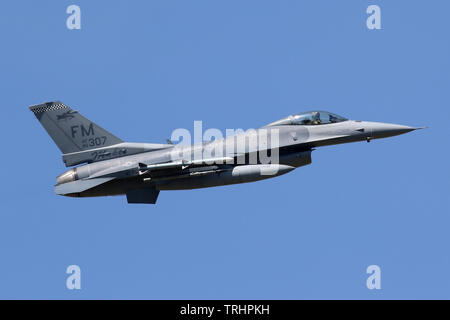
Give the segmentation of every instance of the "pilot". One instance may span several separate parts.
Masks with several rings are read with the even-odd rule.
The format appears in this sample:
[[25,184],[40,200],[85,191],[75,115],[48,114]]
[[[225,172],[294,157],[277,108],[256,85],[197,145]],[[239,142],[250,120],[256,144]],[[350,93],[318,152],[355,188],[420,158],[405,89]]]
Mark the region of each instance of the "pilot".
[[321,123],[320,116],[319,112],[312,112],[312,122],[315,126],[316,125]]

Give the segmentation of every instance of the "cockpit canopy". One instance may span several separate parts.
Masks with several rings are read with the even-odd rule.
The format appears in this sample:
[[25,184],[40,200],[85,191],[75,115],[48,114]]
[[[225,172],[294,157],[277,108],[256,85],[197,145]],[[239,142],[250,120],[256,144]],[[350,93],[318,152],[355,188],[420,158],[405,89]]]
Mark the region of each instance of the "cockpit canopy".
[[289,116],[287,117],[271,123],[266,126],[290,125],[318,125],[325,124],[336,123],[349,120],[343,117],[329,112],[323,111],[310,111],[312,112],[307,112]]

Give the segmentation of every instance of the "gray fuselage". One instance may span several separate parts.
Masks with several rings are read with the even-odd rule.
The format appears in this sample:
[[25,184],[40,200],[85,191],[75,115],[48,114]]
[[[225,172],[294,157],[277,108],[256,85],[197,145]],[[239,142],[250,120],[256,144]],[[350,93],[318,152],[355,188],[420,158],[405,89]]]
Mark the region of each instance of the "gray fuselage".
[[[401,134],[416,129],[411,127],[382,123],[348,120],[340,122],[317,125],[300,125],[272,124],[256,130],[249,131],[214,141],[186,146],[172,145],[160,150],[146,152],[93,163],[80,166],[74,169],[77,181],[112,176],[116,178],[82,192],[65,194],[69,196],[87,197],[126,194],[128,190],[153,187],[159,190],[176,190],[201,188],[240,183],[256,181],[282,175],[294,169],[311,163],[311,152],[314,148],[323,146],[382,138]],[[139,163],[143,163],[147,165],[180,161],[191,161],[198,154],[204,158],[206,153],[210,159],[226,156],[234,159],[223,163],[214,163],[193,168],[182,169],[160,170],[150,178],[135,174]],[[275,149],[278,153],[278,159],[271,158],[270,161],[263,161],[260,155],[273,154]],[[262,174],[261,169],[270,165],[275,166],[269,174]],[[275,132],[278,136],[277,145],[271,146],[271,139]],[[263,132],[267,137],[263,144],[256,138]],[[253,139],[257,142],[252,146],[245,143]],[[242,146],[240,151],[238,146]]]

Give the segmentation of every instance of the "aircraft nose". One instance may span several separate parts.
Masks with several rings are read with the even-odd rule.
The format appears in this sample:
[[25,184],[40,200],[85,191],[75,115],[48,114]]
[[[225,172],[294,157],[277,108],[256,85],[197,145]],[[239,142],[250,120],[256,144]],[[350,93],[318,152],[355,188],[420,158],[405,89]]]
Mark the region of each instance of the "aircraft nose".
[[374,138],[382,138],[394,136],[402,134],[413,131],[418,129],[422,129],[423,128],[419,128],[402,125],[386,123],[370,122],[369,122],[367,126],[369,128],[367,128],[370,133],[370,135]]

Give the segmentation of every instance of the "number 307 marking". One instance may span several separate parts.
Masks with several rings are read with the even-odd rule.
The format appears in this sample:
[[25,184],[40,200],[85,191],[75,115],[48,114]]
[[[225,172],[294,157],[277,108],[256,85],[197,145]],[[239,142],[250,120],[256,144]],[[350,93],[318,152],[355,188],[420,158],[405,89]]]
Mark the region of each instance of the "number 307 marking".
[[89,146],[100,146],[105,144],[107,138],[104,136],[100,137],[92,138],[91,137],[88,141]]

